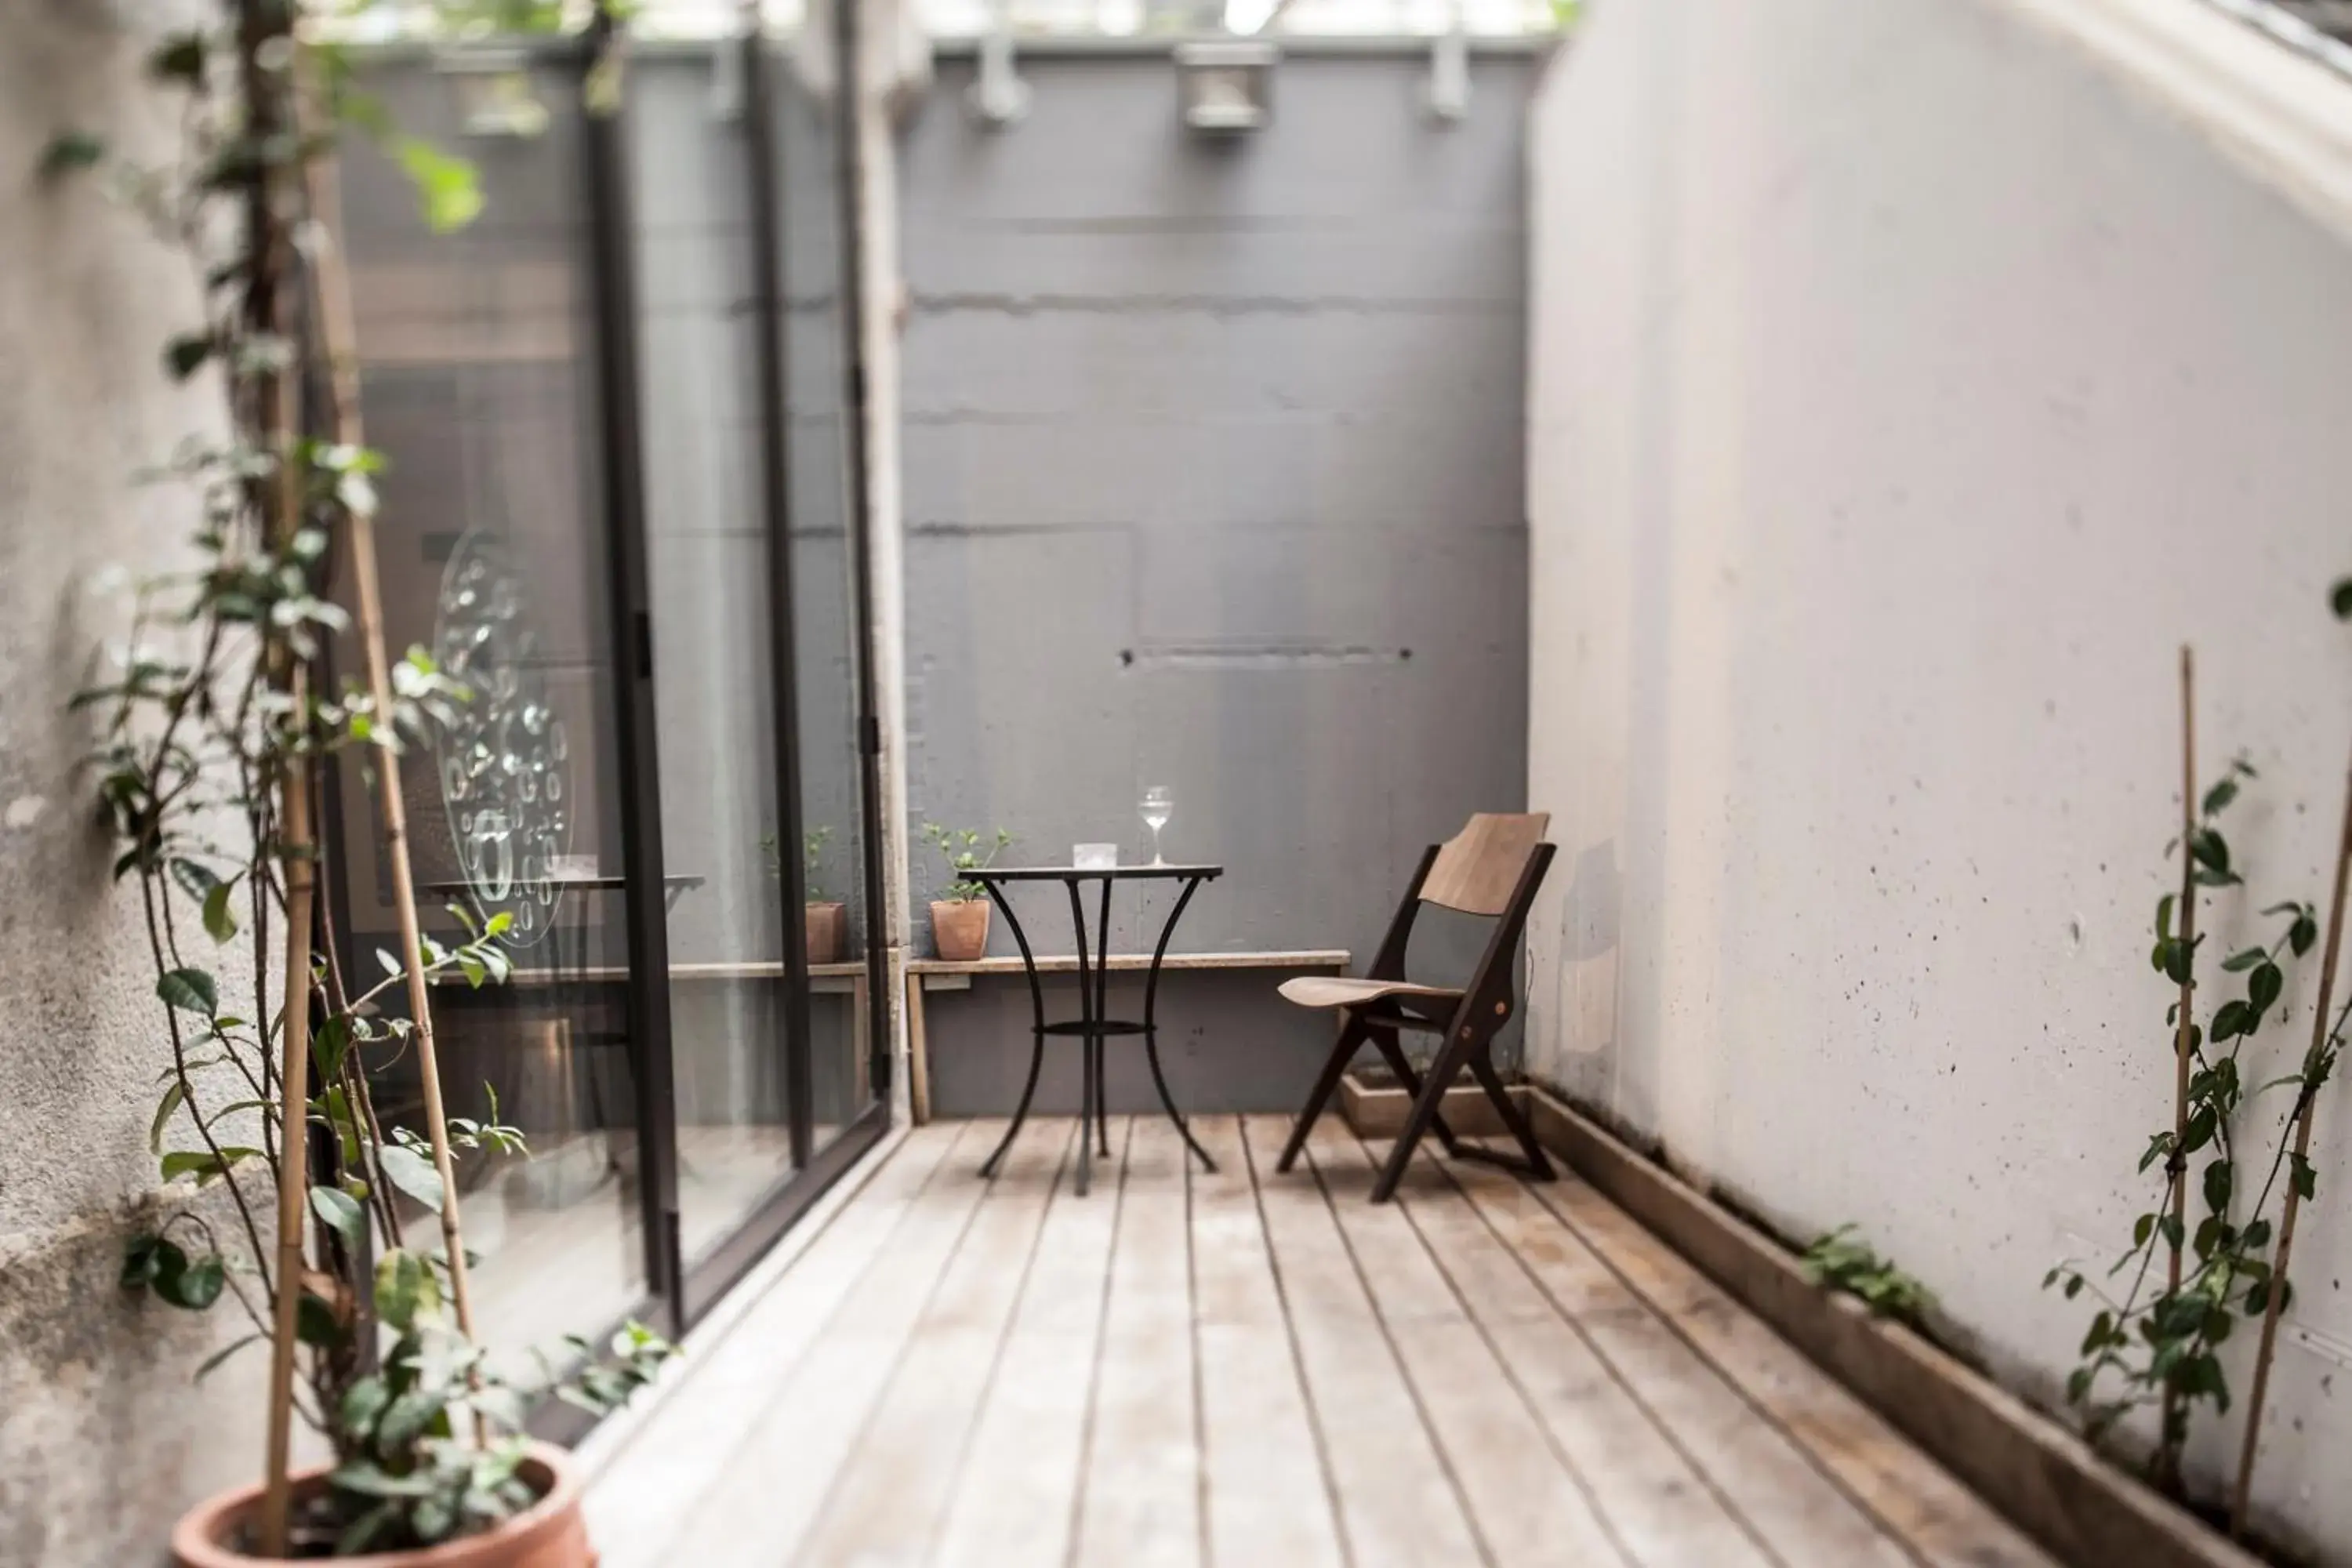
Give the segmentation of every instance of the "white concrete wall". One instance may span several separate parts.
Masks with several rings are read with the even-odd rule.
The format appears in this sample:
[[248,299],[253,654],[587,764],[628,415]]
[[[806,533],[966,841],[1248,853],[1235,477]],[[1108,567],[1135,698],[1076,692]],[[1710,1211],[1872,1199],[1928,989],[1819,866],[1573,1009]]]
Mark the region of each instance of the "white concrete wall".
[[[95,822],[89,777],[78,767],[92,742],[90,719],[65,711],[70,696],[100,671],[99,646],[123,630],[124,600],[92,589],[108,566],[151,572],[172,565],[198,516],[188,494],[133,484],[133,471],[167,457],[181,438],[219,427],[216,390],[171,387],[159,368],[162,342],[199,320],[192,269],[87,183],[47,191],[32,177],[43,147],[66,125],[100,132],[156,161],[175,145],[167,106],[141,75],[152,39],[193,5],[0,0],[0,1564],[7,1568],[109,1568],[155,1562],[173,1517],[197,1497],[259,1471],[262,1361],[249,1353],[197,1388],[194,1370],[242,1326],[226,1305],[203,1319],[118,1290],[122,1236],[156,1195],[148,1131],[168,1054],[134,888],[110,881],[113,848]],[[215,963],[225,994],[249,994],[250,959],[230,948]]]
[[[2146,960],[2179,807],[2174,649],[2192,638],[2202,660],[2207,770],[2243,746],[2264,773],[2231,820],[2257,898],[2214,901],[2223,941],[2273,899],[2319,898],[2352,731],[2352,637],[2326,615],[2326,584],[2352,565],[2352,89],[2189,0],[1624,0],[1600,5],[1544,89],[1533,138],[1531,807],[1551,811],[1561,858],[1532,932],[1530,1066],[1795,1236],[1850,1221],[1940,1293],[1956,1325],[2010,1382],[2046,1398],[2073,1363],[2088,1312],[2038,1289],[2061,1256],[2119,1252],[2154,1184],[2133,1173],[2148,1133],[2170,1120],[2166,988]],[[2305,1233],[2258,1497],[2270,1526],[2352,1563],[2352,1087],[2339,1078],[2322,1104],[2321,1197]],[[2252,1054],[2291,1061],[2309,1018],[2300,1008]],[[2209,1486],[2223,1463],[2211,1437],[2192,1457]],[[2242,1390],[2251,1334],[2231,1361]]]

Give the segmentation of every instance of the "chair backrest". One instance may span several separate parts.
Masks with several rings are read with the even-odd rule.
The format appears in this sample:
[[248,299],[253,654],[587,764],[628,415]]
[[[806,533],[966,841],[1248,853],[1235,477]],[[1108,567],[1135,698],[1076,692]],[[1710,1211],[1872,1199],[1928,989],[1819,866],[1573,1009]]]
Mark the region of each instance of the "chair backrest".
[[1549,821],[1548,814],[1480,814],[1474,815],[1460,833],[1442,846],[1421,889],[1421,900],[1473,915],[1494,917],[1505,913],[1528,859],[1542,840]]

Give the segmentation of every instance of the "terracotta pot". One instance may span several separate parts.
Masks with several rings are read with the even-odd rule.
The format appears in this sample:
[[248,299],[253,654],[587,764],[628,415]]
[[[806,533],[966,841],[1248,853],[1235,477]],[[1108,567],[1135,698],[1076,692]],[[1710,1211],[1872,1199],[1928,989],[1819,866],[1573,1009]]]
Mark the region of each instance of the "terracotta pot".
[[840,962],[844,952],[845,932],[845,905],[839,901],[809,902],[804,907],[807,961],[811,965],[829,964]]
[[[589,1542],[582,1511],[582,1479],[569,1455],[562,1449],[534,1443],[519,1473],[541,1493],[539,1502],[491,1531],[420,1551],[372,1553],[331,1560],[345,1568],[595,1568],[598,1559]],[[247,1538],[248,1525],[259,1509],[263,1489],[257,1485],[215,1495],[183,1516],[171,1538],[173,1568],[250,1568],[287,1561],[248,1555],[226,1543]],[[324,1484],[325,1467],[297,1474],[297,1495],[314,1493]]]
[[976,900],[966,901],[932,901],[930,909],[935,947],[939,957],[951,962],[968,962],[980,959],[985,954],[992,906],[988,901]]

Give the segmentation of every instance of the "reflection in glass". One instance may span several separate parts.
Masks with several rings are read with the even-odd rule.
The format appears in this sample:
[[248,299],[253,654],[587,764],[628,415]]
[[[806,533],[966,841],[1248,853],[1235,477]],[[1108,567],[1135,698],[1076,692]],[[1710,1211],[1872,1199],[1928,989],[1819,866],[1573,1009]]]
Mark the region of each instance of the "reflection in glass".
[[[428,234],[404,175],[385,159],[355,149],[346,166],[344,202],[371,439],[390,455],[382,480],[381,571],[391,646],[428,647],[471,693],[435,747],[411,749],[401,773],[426,930],[446,942],[460,933],[451,904],[476,920],[509,914],[513,978],[476,990],[458,979],[435,991],[436,1029],[448,1111],[520,1127],[528,1154],[466,1154],[457,1170],[480,1332],[505,1356],[561,1350],[564,1333],[595,1334],[640,1307],[646,1291],[638,1141],[638,1089],[627,1024],[628,959],[620,862],[604,512],[581,191],[582,120],[570,71],[535,67],[532,89],[551,111],[541,135],[473,147],[486,192],[482,218],[457,235]],[[397,943],[371,785],[356,765],[341,767],[331,817],[345,837],[341,965],[362,984]],[[452,81],[413,57],[371,62],[365,85],[400,122],[429,134],[457,124],[464,111]],[[419,1129],[422,1096],[412,1054],[397,1044],[371,1050],[366,1064],[381,1121]],[[411,1205],[404,1217],[412,1244],[431,1234],[431,1217]]]

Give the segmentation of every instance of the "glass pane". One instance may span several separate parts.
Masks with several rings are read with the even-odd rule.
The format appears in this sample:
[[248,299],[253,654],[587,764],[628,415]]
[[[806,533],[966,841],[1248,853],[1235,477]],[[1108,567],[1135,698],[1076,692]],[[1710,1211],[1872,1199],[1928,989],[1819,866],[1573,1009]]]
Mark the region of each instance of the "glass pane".
[[713,55],[648,55],[633,63],[631,124],[639,271],[641,392],[665,860],[671,879],[668,939],[682,1251],[688,1269],[751,1215],[792,1172],[782,857],[802,851],[778,802],[771,558],[758,461],[759,416],[751,300],[746,160],[733,51],[724,45]]
[[[604,517],[578,109],[568,72],[508,72],[492,97],[541,106],[521,133],[465,138],[487,198],[481,218],[457,235],[428,235],[405,177],[373,154],[351,159],[344,196],[372,442],[387,452],[380,549],[390,646],[428,647],[473,693],[436,748],[412,750],[401,774],[426,929],[446,938],[460,929],[444,906],[509,916],[515,972],[509,984],[439,988],[434,1012],[450,1114],[499,1118],[525,1132],[528,1155],[463,1155],[459,1178],[479,1331],[500,1355],[559,1349],[562,1333],[598,1331],[637,1307],[646,1291],[639,1177],[637,1088],[626,1024],[628,980]],[[370,85],[404,125],[455,142],[483,82],[404,61],[372,68]],[[343,967],[356,987],[383,976],[377,951],[397,947],[385,868],[363,837],[346,888]],[[382,1118],[415,1125],[420,1096],[412,1055],[383,1049],[368,1063]],[[346,836],[374,835],[377,809],[356,765],[339,774],[337,816]],[[431,1217],[410,1213],[410,1241],[430,1246]],[[388,1014],[405,1011],[396,986],[383,998]]]
[[782,47],[770,73],[776,89],[783,259],[787,296],[783,327],[788,380],[787,467],[790,491],[799,787],[811,883],[813,1109],[818,1146],[872,1103],[866,1033],[870,1017],[864,962],[869,925],[863,873],[866,858],[856,717],[857,642],[845,405],[845,301],[840,289],[841,219],[833,103],[804,86],[790,47]]

